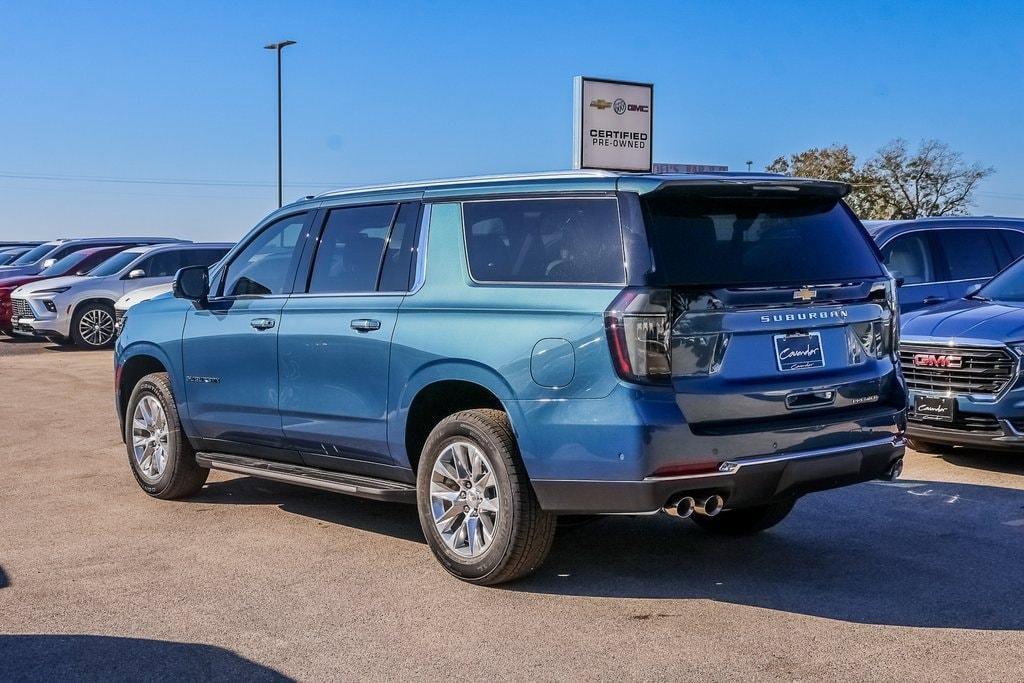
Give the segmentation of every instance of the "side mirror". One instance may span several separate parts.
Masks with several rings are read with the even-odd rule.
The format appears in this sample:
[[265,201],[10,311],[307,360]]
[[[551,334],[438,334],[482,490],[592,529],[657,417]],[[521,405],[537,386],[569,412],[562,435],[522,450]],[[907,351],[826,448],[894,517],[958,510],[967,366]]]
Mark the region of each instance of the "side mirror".
[[146,271],[143,269],[134,269],[127,274],[127,279],[138,279],[146,277]]
[[207,266],[198,265],[183,268],[177,271],[172,286],[173,295],[178,298],[187,299],[202,305],[207,301],[209,293],[209,275]]
[[905,282],[905,278],[901,276],[895,278],[895,283],[897,288],[904,286]]
[[40,267],[44,268],[48,268],[56,263],[56,259],[52,258],[51,258],[44,260]]

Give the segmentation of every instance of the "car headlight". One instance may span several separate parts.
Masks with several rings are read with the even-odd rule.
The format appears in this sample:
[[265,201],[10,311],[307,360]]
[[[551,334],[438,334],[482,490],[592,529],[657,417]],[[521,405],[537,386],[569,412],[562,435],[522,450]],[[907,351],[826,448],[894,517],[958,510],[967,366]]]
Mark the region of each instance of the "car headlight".
[[1007,345],[1019,358],[1024,358],[1024,342],[1008,343]]

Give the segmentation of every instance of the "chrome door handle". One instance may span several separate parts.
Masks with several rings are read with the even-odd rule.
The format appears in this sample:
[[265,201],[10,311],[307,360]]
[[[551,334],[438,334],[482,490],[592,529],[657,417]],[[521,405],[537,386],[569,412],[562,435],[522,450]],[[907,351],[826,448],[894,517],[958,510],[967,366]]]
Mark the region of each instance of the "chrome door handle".
[[256,318],[251,320],[250,324],[252,328],[262,331],[273,328],[276,324],[274,320],[270,318]]
[[381,327],[381,323],[379,320],[369,319],[356,319],[351,321],[350,325],[352,329],[361,332],[366,332],[379,330]]

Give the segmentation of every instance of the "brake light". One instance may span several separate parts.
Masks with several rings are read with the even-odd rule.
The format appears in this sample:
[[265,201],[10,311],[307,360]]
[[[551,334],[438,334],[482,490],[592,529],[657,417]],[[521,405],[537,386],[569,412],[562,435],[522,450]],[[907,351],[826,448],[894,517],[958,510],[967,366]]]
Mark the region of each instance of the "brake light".
[[627,288],[614,300],[605,313],[604,320],[611,355],[617,374],[624,380],[637,383],[667,383],[671,376],[670,340],[671,336],[671,294],[669,290],[639,288]]

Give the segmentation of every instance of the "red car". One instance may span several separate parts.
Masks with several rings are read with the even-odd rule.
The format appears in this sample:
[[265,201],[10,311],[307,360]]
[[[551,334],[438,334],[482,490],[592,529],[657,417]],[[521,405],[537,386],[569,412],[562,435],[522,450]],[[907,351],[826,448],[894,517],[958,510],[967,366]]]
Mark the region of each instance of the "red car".
[[22,275],[0,279],[0,332],[10,334],[12,326],[11,292],[22,285],[53,277],[73,275],[84,275],[111,257],[133,245],[106,245],[101,247],[83,249],[69,254],[35,275]]

